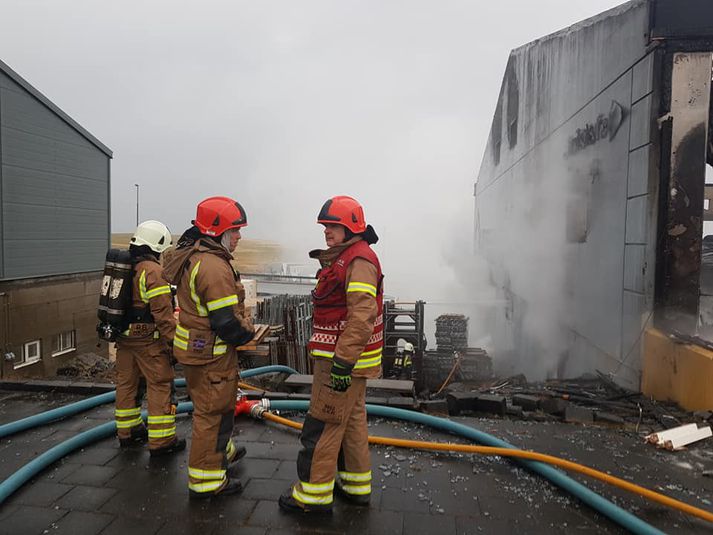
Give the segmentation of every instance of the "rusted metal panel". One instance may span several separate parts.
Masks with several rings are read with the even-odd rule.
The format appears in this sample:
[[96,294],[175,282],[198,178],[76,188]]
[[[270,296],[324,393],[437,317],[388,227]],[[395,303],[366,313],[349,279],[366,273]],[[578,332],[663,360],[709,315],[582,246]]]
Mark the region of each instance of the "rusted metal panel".
[[669,117],[671,122],[670,174],[668,184],[667,219],[663,237],[666,241],[665,254],[662,259],[665,276],[663,282],[664,321],[667,327],[689,333],[695,333],[699,304],[699,286],[701,267],[701,244],[705,181],[706,146],[709,116],[711,73],[711,52],[696,53],[676,53],[673,57],[671,76],[671,101]]

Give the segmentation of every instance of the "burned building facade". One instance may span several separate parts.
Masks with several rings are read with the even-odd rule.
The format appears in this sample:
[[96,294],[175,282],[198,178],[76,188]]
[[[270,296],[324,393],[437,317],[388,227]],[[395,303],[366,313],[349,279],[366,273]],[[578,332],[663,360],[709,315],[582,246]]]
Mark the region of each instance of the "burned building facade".
[[492,281],[506,305],[493,313],[494,357],[510,364],[513,369],[535,370],[543,376],[563,377],[598,371],[610,374],[619,384],[691,407],[713,407],[713,355],[707,347],[713,347],[713,290],[706,267],[706,234],[713,236],[707,182],[713,182],[710,165],[711,73],[713,50],[713,4],[704,0],[634,0],[585,21],[511,51],[475,191],[475,247],[489,262]]

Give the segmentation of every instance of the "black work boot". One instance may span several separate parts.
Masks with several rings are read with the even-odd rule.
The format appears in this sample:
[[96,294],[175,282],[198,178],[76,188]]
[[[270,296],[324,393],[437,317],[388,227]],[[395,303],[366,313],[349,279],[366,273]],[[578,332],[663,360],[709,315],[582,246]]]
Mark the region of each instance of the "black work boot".
[[241,493],[243,489],[241,482],[237,479],[226,478],[225,483],[217,490],[209,492],[197,492],[189,489],[189,495],[190,499],[204,500],[216,497],[231,495],[236,495]]
[[234,462],[244,457],[247,451],[244,446],[236,446],[233,442],[233,449],[231,457],[226,454],[227,461],[229,464]]
[[131,436],[128,438],[119,438],[120,447],[125,449],[129,448],[140,447],[148,441],[148,431],[146,427],[142,426],[137,426],[131,429]]
[[332,514],[332,504],[304,504],[297,501],[292,495],[292,488],[281,495],[278,502],[280,508],[289,513],[304,514]]
[[341,483],[338,478],[335,482],[335,489],[337,494],[344,499],[355,505],[362,506],[369,506],[370,502],[370,498],[371,494],[359,495],[349,493],[343,489],[342,483]]
[[244,446],[237,446],[233,458],[228,460],[228,465],[227,470],[230,472],[235,472],[239,467],[239,461],[246,455],[247,451]]
[[154,449],[150,449],[150,453],[151,457],[157,457],[171,455],[178,452],[183,451],[186,447],[186,440],[182,438],[180,439],[177,438],[169,445]]

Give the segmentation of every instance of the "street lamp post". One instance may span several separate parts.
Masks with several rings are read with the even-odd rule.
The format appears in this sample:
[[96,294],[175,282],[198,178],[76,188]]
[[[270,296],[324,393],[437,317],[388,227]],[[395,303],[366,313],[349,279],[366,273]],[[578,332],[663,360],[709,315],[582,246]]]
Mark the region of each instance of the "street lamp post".
[[137,183],[135,184],[136,190],[136,226],[138,226],[139,222],[139,184]]

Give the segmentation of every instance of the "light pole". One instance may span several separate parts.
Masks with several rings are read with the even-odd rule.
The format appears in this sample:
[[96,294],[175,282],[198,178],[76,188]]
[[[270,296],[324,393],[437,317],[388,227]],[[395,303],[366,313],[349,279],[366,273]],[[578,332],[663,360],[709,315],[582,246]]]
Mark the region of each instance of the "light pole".
[[136,226],[140,225],[139,224],[139,184],[137,183],[135,184],[136,190]]

